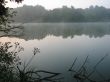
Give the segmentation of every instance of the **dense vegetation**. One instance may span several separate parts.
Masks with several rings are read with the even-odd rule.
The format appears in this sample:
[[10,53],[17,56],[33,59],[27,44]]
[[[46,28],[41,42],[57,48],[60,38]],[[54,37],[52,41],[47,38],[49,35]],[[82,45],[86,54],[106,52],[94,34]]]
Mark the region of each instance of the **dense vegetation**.
[[101,7],[97,6],[90,6],[90,7],[85,9],[77,8],[77,9],[72,6],[70,7],[72,8],[66,7],[68,6],[64,6],[61,8],[56,8],[52,10],[48,10],[43,7],[39,5],[35,6],[31,6],[23,5],[25,6],[14,9],[18,12],[17,13],[16,17],[14,17],[14,20],[17,22],[89,22],[104,21],[110,21],[110,9],[108,9],[104,7],[100,6]]

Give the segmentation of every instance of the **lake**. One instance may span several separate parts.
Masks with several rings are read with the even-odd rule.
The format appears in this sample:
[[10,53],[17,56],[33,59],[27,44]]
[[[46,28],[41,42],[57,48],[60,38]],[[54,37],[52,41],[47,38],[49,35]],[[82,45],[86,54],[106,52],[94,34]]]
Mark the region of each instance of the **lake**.
[[25,47],[24,48],[24,52],[21,53],[20,56],[23,62],[28,62],[31,57],[32,57],[33,53],[33,49],[36,47],[40,49],[40,53],[35,56],[30,64],[30,66],[32,66],[36,68],[37,69],[47,70],[50,71],[62,73],[60,77],[64,77],[63,81],[68,82],[72,82],[73,80],[72,76],[70,72],[68,72],[68,70],[71,66],[76,57],[78,58],[74,69],[75,70],[77,71],[84,62],[87,56],[88,56],[87,65],[86,64],[89,73],[94,67],[100,60],[102,58],[107,54],[109,55],[97,66],[97,71],[100,73],[94,73],[96,74],[90,77],[94,79],[100,75],[98,74],[103,75],[103,77],[99,77],[100,79],[104,78],[108,78],[110,75],[110,22],[101,22],[97,23],[27,23],[23,24],[24,28],[23,36],[19,37],[4,37],[0,38],[1,43],[2,42],[6,42],[9,41],[13,43],[15,42],[19,42],[21,46]]

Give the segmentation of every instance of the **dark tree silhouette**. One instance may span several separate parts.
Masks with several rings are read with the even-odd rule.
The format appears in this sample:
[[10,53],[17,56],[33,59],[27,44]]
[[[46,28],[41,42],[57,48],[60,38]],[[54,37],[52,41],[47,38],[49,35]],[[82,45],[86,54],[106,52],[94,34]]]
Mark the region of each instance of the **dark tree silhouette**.
[[[6,12],[8,7],[5,7],[5,4],[8,2],[5,0],[0,0],[0,16],[6,15]],[[20,3],[24,0],[7,0],[9,1],[13,1],[19,3]]]
[[[10,19],[15,15],[16,12],[11,9],[12,8],[6,7],[6,4],[9,2],[13,2],[11,1],[18,3],[20,3],[24,0],[7,0],[9,1],[5,0],[0,0],[0,32],[4,33],[1,35],[0,34],[0,38],[1,36],[14,35],[14,33],[16,33],[14,29],[17,29],[15,28],[19,29],[20,28],[21,30],[21,26],[12,26],[9,24],[13,22],[14,21]],[[9,32],[12,32],[10,35]]]

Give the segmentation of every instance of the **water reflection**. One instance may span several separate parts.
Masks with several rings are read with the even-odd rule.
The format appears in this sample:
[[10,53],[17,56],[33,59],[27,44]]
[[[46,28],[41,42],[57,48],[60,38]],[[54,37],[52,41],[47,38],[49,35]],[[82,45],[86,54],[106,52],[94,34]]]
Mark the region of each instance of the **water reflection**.
[[26,40],[38,39],[40,39],[38,40],[43,39],[47,36],[51,35],[55,36],[59,37],[57,36],[63,36],[61,37],[66,38],[71,37],[72,38],[76,35],[80,35],[78,36],[82,35],[86,35],[90,37],[90,38],[93,37],[103,37],[105,35],[109,35],[110,33],[110,23],[27,23],[29,24],[24,24],[24,36],[20,37]]
[[[20,43],[24,48],[25,49],[23,53],[20,56],[23,61],[28,61],[31,57],[33,48],[36,47],[40,49],[41,51],[41,53],[35,57],[34,58],[31,64],[31,66],[38,68],[36,69],[41,69],[48,70],[53,72],[57,72],[62,74],[64,78],[64,82],[73,82],[73,80],[70,73],[68,73],[68,69],[69,69],[73,61],[77,56],[78,58],[78,65],[79,67],[81,63],[82,64],[85,59],[86,56],[89,55],[88,62],[87,66],[92,69],[95,64],[106,54],[110,54],[110,24],[108,23],[65,23],[67,24],[61,23],[52,23],[54,24],[48,23],[35,23],[31,24],[27,23],[29,24],[24,24],[25,28],[24,29],[24,36],[19,37],[21,38],[4,37],[0,38],[0,41],[3,42],[7,41],[16,42],[16,41]],[[110,63],[109,65],[110,60],[110,56],[108,56],[97,68],[98,71],[102,73],[101,74],[105,75],[105,77],[109,78],[110,74]],[[76,69],[78,68],[76,65]]]

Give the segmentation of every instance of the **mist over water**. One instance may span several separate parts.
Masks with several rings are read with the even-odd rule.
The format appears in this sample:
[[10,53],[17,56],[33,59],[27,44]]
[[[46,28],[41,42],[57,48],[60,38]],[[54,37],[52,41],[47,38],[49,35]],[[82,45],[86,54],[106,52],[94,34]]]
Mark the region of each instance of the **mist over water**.
[[80,68],[79,67],[88,55],[89,55],[88,61],[87,64],[88,68],[91,70],[94,66],[105,54],[109,54],[104,60],[97,68],[97,70],[101,72],[106,78],[110,76],[110,71],[109,73],[110,66],[109,61],[110,63],[110,40],[110,23],[108,22],[100,22],[96,23],[27,23],[23,24],[24,28],[24,31],[23,36],[19,37],[20,38],[12,37],[4,37],[0,38],[0,41],[4,41],[3,42],[7,41],[18,42],[23,46],[25,50],[24,51],[20,56],[23,61],[28,61],[28,60],[32,55],[32,51],[34,47],[38,47],[40,49],[40,53],[37,55],[35,57],[31,63],[32,66],[37,68],[38,69],[43,69],[56,72],[60,72],[64,78],[64,81],[67,82],[72,82],[73,78],[72,80],[71,74],[68,71],[68,70],[72,64],[75,58],[78,57],[78,62],[75,68],[76,69]]
[[65,39],[69,37],[72,39],[73,38],[77,35],[78,36],[86,35],[87,36],[90,38],[98,38],[98,37],[100,38],[110,34],[110,24],[109,22],[105,22],[105,23],[100,22],[98,23],[28,23],[24,24],[24,34],[22,35],[25,35],[20,37],[26,40],[39,39],[37,40],[43,39],[48,36],[52,36],[61,37]]

